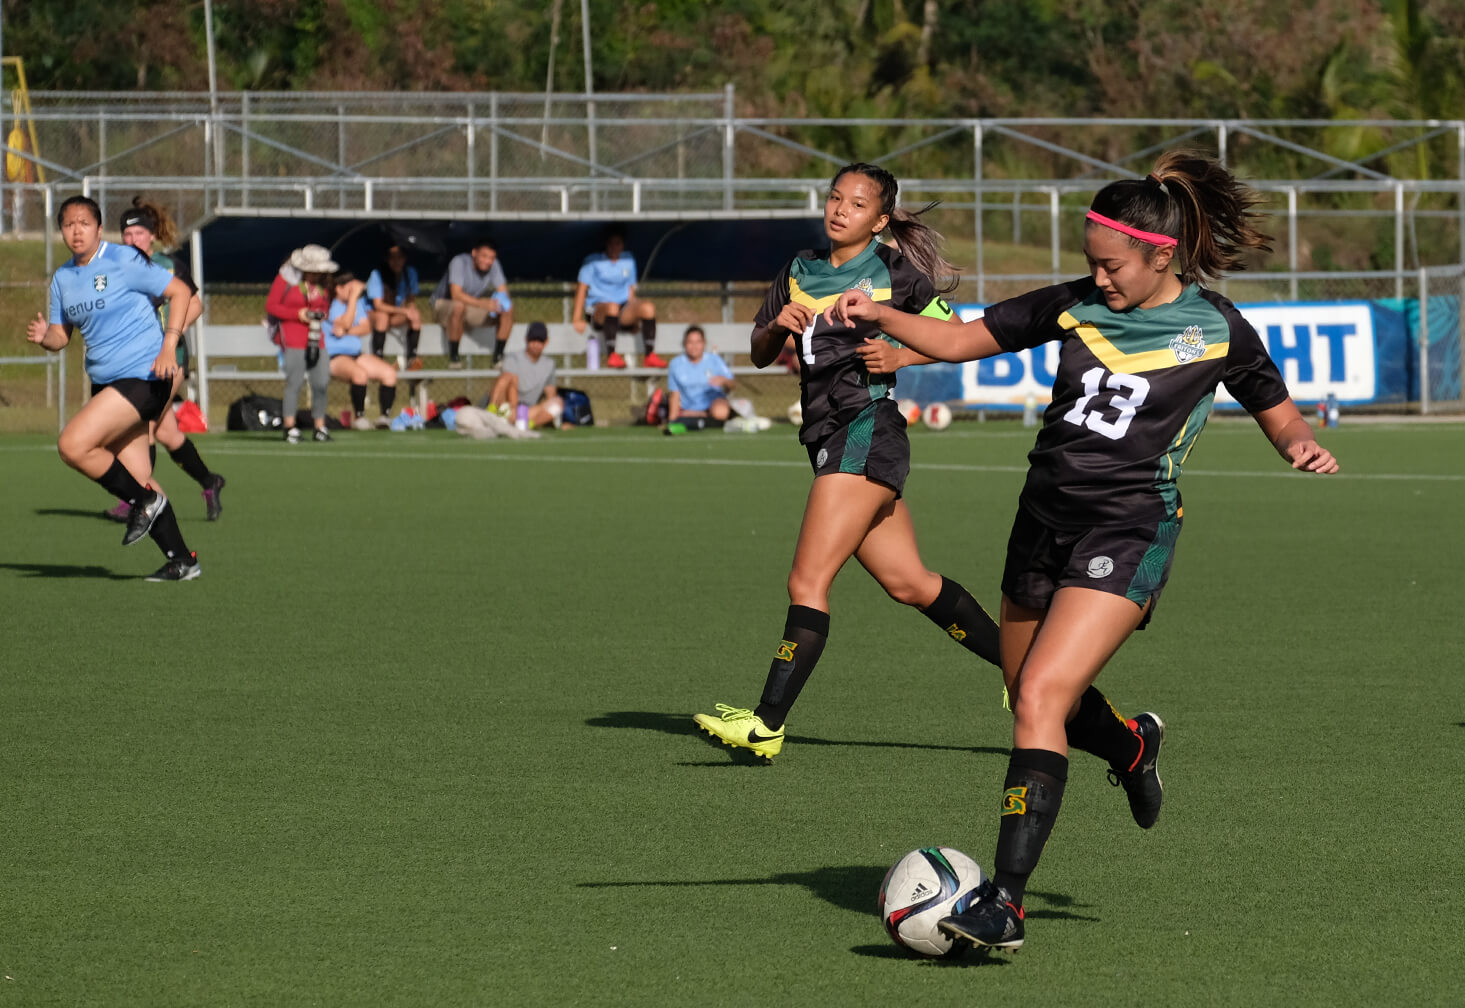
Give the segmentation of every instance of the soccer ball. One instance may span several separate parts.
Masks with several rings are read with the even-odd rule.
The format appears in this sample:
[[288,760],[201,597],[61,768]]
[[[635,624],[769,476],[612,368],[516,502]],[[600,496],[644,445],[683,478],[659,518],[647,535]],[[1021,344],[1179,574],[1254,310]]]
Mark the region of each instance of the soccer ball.
[[801,401],[796,401],[787,408],[787,417],[790,423],[796,426],[801,426],[803,421],[802,406]]
[[884,926],[895,943],[917,954],[933,957],[949,955],[955,950],[952,940],[936,926],[942,918],[965,911],[975,900],[975,891],[985,880],[984,872],[978,864],[965,854],[952,848],[932,846],[911,851],[894,864],[885,876],[879,892],[878,907]]
[[913,426],[921,420],[922,414],[921,408],[915,400],[909,399],[903,399],[898,401],[897,406],[899,411],[906,421],[908,426]]
[[943,430],[949,426],[952,421],[952,412],[945,403],[937,402],[927,406],[923,413],[923,419],[926,425],[933,430]]

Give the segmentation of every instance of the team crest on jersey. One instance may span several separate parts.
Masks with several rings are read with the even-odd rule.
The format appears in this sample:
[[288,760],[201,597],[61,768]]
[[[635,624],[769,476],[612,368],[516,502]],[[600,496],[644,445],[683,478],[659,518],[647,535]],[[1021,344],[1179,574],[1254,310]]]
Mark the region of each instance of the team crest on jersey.
[[821,448],[817,454],[816,459],[816,469],[822,469],[828,461],[829,454],[827,448]]
[[1179,334],[1171,340],[1170,347],[1178,362],[1182,364],[1195,360],[1203,356],[1206,350],[1206,346],[1202,329],[1198,324],[1187,327]]
[[93,277],[93,286],[96,292],[100,293],[104,291],[109,283],[106,274],[100,274]]
[[866,277],[859,280],[851,289],[857,290],[863,293],[867,296],[873,299],[875,290],[872,278]]

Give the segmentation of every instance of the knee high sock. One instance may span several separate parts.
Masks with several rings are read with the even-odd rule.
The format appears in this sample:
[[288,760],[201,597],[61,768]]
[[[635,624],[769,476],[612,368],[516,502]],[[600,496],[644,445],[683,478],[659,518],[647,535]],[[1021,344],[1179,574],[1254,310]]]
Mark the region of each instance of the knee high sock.
[[505,351],[507,340],[500,338],[496,338],[493,353],[493,361],[496,363],[501,360]]
[[134,504],[147,490],[126,469],[119,460],[115,459],[105,473],[93,480],[115,498]]
[[1028,878],[1036,867],[1059,811],[1066,781],[1068,761],[1065,756],[1047,750],[1013,748],[1004,785],[994,877],[997,884],[1007,890],[1014,906],[1021,906]]
[[928,618],[962,646],[987,662],[1000,668],[1001,663],[998,625],[974,598],[960,584],[942,576],[942,587],[937,597],[923,612]]
[[379,386],[379,395],[381,412],[384,416],[390,413],[395,398],[396,390],[396,386]]
[[1139,738],[1102,692],[1091,685],[1081,696],[1078,711],[1066,726],[1069,746],[1099,757],[1118,770],[1129,770],[1138,758],[1141,746]]
[[215,478],[203,461],[191,440],[185,437],[182,445],[176,450],[169,450],[170,457],[186,474],[192,478],[202,487],[207,489]]
[[420,329],[408,329],[406,336],[406,347],[407,351],[406,355],[409,359],[417,356],[417,352],[420,339]]
[[375,331],[374,329],[371,336],[372,353],[379,358],[384,356],[386,336],[387,334],[386,330]]
[[353,412],[358,417],[364,415],[367,391],[367,386],[364,384],[356,384],[354,383],[350,385],[349,391]]
[[829,633],[829,614],[810,607],[791,605],[787,612],[784,635],[770,668],[760,702],[755,712],[770,729],[783,726],[788,713],[818,662]]
[[186,556],[189,552],[181,534],[171,502],[168,502],[155,520],[149,534],[168,559]]
[[620,328],[618,316],[607,315],[601,325],[601,330],[603,345],[603,352],[607,357],[615,351],[616,338]]
[[655,319],[643,319],[640,324],[643,348],[644,355],[649,355],[654,352],[656,325]]

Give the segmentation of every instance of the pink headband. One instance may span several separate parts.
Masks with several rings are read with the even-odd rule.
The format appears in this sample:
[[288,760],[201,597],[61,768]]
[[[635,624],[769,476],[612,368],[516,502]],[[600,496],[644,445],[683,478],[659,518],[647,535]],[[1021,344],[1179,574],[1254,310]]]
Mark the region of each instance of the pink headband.
[[1090,210],[1086,215],[1087,219],[1109,228],[1145,242],[1159,246],[1178,246],[1178,239],[1170,236],[1145,231],[1134,228]]

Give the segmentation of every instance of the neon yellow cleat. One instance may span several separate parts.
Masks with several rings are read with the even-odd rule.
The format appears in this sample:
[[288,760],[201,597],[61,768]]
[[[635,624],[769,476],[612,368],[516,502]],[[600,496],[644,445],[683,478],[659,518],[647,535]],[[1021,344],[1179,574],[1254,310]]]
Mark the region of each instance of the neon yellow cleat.
[[781,751],[785,735],[784,727],[772,731],[752,710],[732,707],[724,704],[715,704],[718,715],[696,714],[693,719],[700,728],[724,744],[735,747],[745,748],[766,759],[770,759]]

